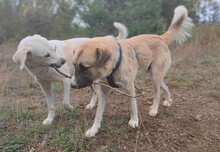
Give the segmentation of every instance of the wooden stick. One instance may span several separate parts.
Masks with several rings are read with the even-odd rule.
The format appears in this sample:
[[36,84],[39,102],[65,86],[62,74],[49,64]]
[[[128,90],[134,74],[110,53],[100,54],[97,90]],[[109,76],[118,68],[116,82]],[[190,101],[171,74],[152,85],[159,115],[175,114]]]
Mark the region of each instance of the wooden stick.
[[103,83],[93,83],[91,84],[96,84],[101,85],[105,87],[109,88],[123,95],[131,97],[136,98],[140,96],[144,96],[142,93],[138,95],[134,96],[123,92],[118,89],[112,87]]
[[[136,88],[138,87],[134,87],[141,93],[138,95],[134,96],[123,92],[118,89],[112,87],[103,83],[91,83],[94,84],[98,84],[109,88],[123,95],[131,97],[136,98],[140,96],[145,96],[140,92],[141,91]],[[71,77],[65,74],[58,69],[54,66],[52,67],[59,73],[65,77],[71,79]],[[94,91],[92,85],[91,87],[93,92],[96,94]]]
[[52,66],[56,71],[65,77],[71,79],[71,77],[66,74],[65,74],[59,70],[59,69],[54,66]]

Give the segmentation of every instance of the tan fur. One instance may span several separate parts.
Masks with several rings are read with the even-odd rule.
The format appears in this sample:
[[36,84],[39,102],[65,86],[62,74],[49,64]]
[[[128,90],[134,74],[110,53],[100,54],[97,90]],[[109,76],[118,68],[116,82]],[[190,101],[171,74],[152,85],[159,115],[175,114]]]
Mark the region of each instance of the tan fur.
[[[113,37],[102,37],[94,38],[80,45],[76,48],[75,53],[73,60],[73,63],[77,65],[81,64],[86,66],[89,69],[83,72],[78,75],[74,76],[74,80],[71,81],[79,85],[77,81],[82,82],[84,81],[86,75],[91,75],[89,78],[93,79],[99,82],[107,83],[106,78],[113,70],[116,65],[118,58],[118,50],[120,45],[122,49],[122,58],[121,63],[118,70],[113,74],[115,83],[121,88],[122,88],[132,95],[135,95],[135,91],[134,84],[135,79],[138,74],[145,74],[149,71],[150,73],[154,90],[154,100],[153,104],[150,108],[149,115],[154,117],[158,112],[159,103],[160,99],[160,87],[164,93],[165,97],[165,101],[163,103],[164,106],[170,106],[172,102],[168,88],[163,81],[163,79],[171,64],[171,55],[168,46],[171,42],[176,41],[179,43],[185,41],[189,37],[190,29],[193,24],[188,20],[187,11],[184,6],[178,6],[175,10],[174,18],[167,32],[161,36],[157,35],[147,34],[136,36],[129,39],[117,40]],[[98,99],[98,106],[96,116],[93,125],[85,134],[89,137],[94,136],[98,132],[107,98],[111,90],[101,86],[99,86]],[[135,98],[130,98],[131,120],[130,118],[129,125],[132,127],[138,127],[138,118],[136,100]],[[109,60],[105,62],[102,66],[98,65],[97,58],[97,50],[102,50],[102,54],[110,54]],[[135,51],[139,54],[137,59],[135,55]]]
[[[45,95],[48,107],[48,114],[46,119],[41,124],[47,125],[51,124],[55,117],[55,107],[53,95],[52,84],[54,82],[59,81],[63,82],[63,88],[64,92],[63,97],[63,104],[65,109],[73,110],[73,106],[70,103],[70,79],[63,75],[64,74],[70,76],[75,73],[75,69],[72,63],[73,54],[75,47],[83,42],[91,38],[74,38],[66,40],[49,40],[39,35],[35,35],[31,36],[28,36],[22,39],[19,44],[17,50],[13,56],[14,62],[20,65],[20,69],[26,68],[35,79],[39,84],[41,88]],[[128,34],[127,29],[123,24],[119,23],[114,23],[115,27],[119,30],[119,34],[117,38],[118,39],[126,38],[127,34]],[[97,95],[94,93],[90,103],[97,102]],[[88,104],[85,109],[90,109],[94,107],[94,104]],[[57,71],[58,67],[61,73]]]
[[68,40],[64,41],[65,46],[63,50],[64,56],[64,57],[67,61],[71,63],[73,56],[73,51],[75,47],[74,45],[73,47],[71,40]]

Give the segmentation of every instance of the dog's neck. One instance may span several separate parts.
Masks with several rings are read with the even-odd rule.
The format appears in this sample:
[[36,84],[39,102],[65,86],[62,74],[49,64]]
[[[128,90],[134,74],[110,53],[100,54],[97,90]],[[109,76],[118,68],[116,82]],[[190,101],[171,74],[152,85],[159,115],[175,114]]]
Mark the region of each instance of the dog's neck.
[[43,78],[47,79],[45,76],[50,75],[49,72],[52,71],[48,69],[52,69],[52,68],[48,66],[42,67],[44,66],[40,66],[36,64],[34,64],[30,62],[26,61],[25,64],[25,66],[29,73],[30,73],[38,79],[43,79],[40,77],[44,76]]
[[119,86],[115,83],[113,74],[117,71],[120,65],[122,58],[122,50],[120,44],[118,43],[119,48],[118,49],[118,56],[115,67],[114,66],[113,70],[110,75],[106,77],[108,82],[110,86],[115,88],[119,88]]
[[29,72],[31,72],[35,77],[36,75],[36,77],[41,75],[47,71],[48,71],[48,68],[50,67],[41,67],[34,65],[30,65],[32,64],[25,63],[25,66]]

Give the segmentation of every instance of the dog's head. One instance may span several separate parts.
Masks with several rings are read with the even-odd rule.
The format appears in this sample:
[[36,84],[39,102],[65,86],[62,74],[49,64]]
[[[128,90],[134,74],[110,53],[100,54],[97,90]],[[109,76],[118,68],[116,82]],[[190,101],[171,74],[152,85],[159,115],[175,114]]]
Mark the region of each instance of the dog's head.
[[104,37],[94,38],[85,42],[80,45],[78,45],[74,51],[73,64],[75,67],[75,75],[72,77],[71,82],[71,87],[74,88],[79,88],[77,89],[83,88],[92,84],[94,80],[101,79],[106,77],[111,73],[114,66],[113,60],[115,59],[114,50],[117,50],[118,46],[114,37],[108,36]]
[[25,65],[26,64],[33,67],[44,67],[53,66],[58,68],[62,66],[66,61],[63,58],[56,54],[54,49],[56,49],[57,48],[52,48],[47,39],[39,35],[35,35],[33,36],[29,36],[23,39],[19,44],[16,52],[13,56],[13,60],[16,64],[20,64],[20,69],[23,69]]

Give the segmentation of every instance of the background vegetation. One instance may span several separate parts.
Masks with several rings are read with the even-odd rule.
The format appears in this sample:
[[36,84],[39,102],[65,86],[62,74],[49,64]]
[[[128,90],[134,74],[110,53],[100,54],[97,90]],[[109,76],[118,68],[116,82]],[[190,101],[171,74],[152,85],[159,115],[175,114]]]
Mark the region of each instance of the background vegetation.
[[156,33],[160,34],[166,30],[170,23],[173,15],[174,8],[179,5],[184,5],[189,9],[189,14],[196,23],[204,23],[208,22],[215,23],[220,23],[220,15],[218,1],[212,0],[205,1],[195,0],[134,0],[59,0],[0,0],[0,44],[7,41],[19,41],[24,37],[28,35],[39,34],[50,39],[64,39],[76,37],[92,37],[101,35],[114,34],[117,32],[113,26],[113,22],[117,21],[123,23],[128,27],[130,35],[129,36],[146,33]]

